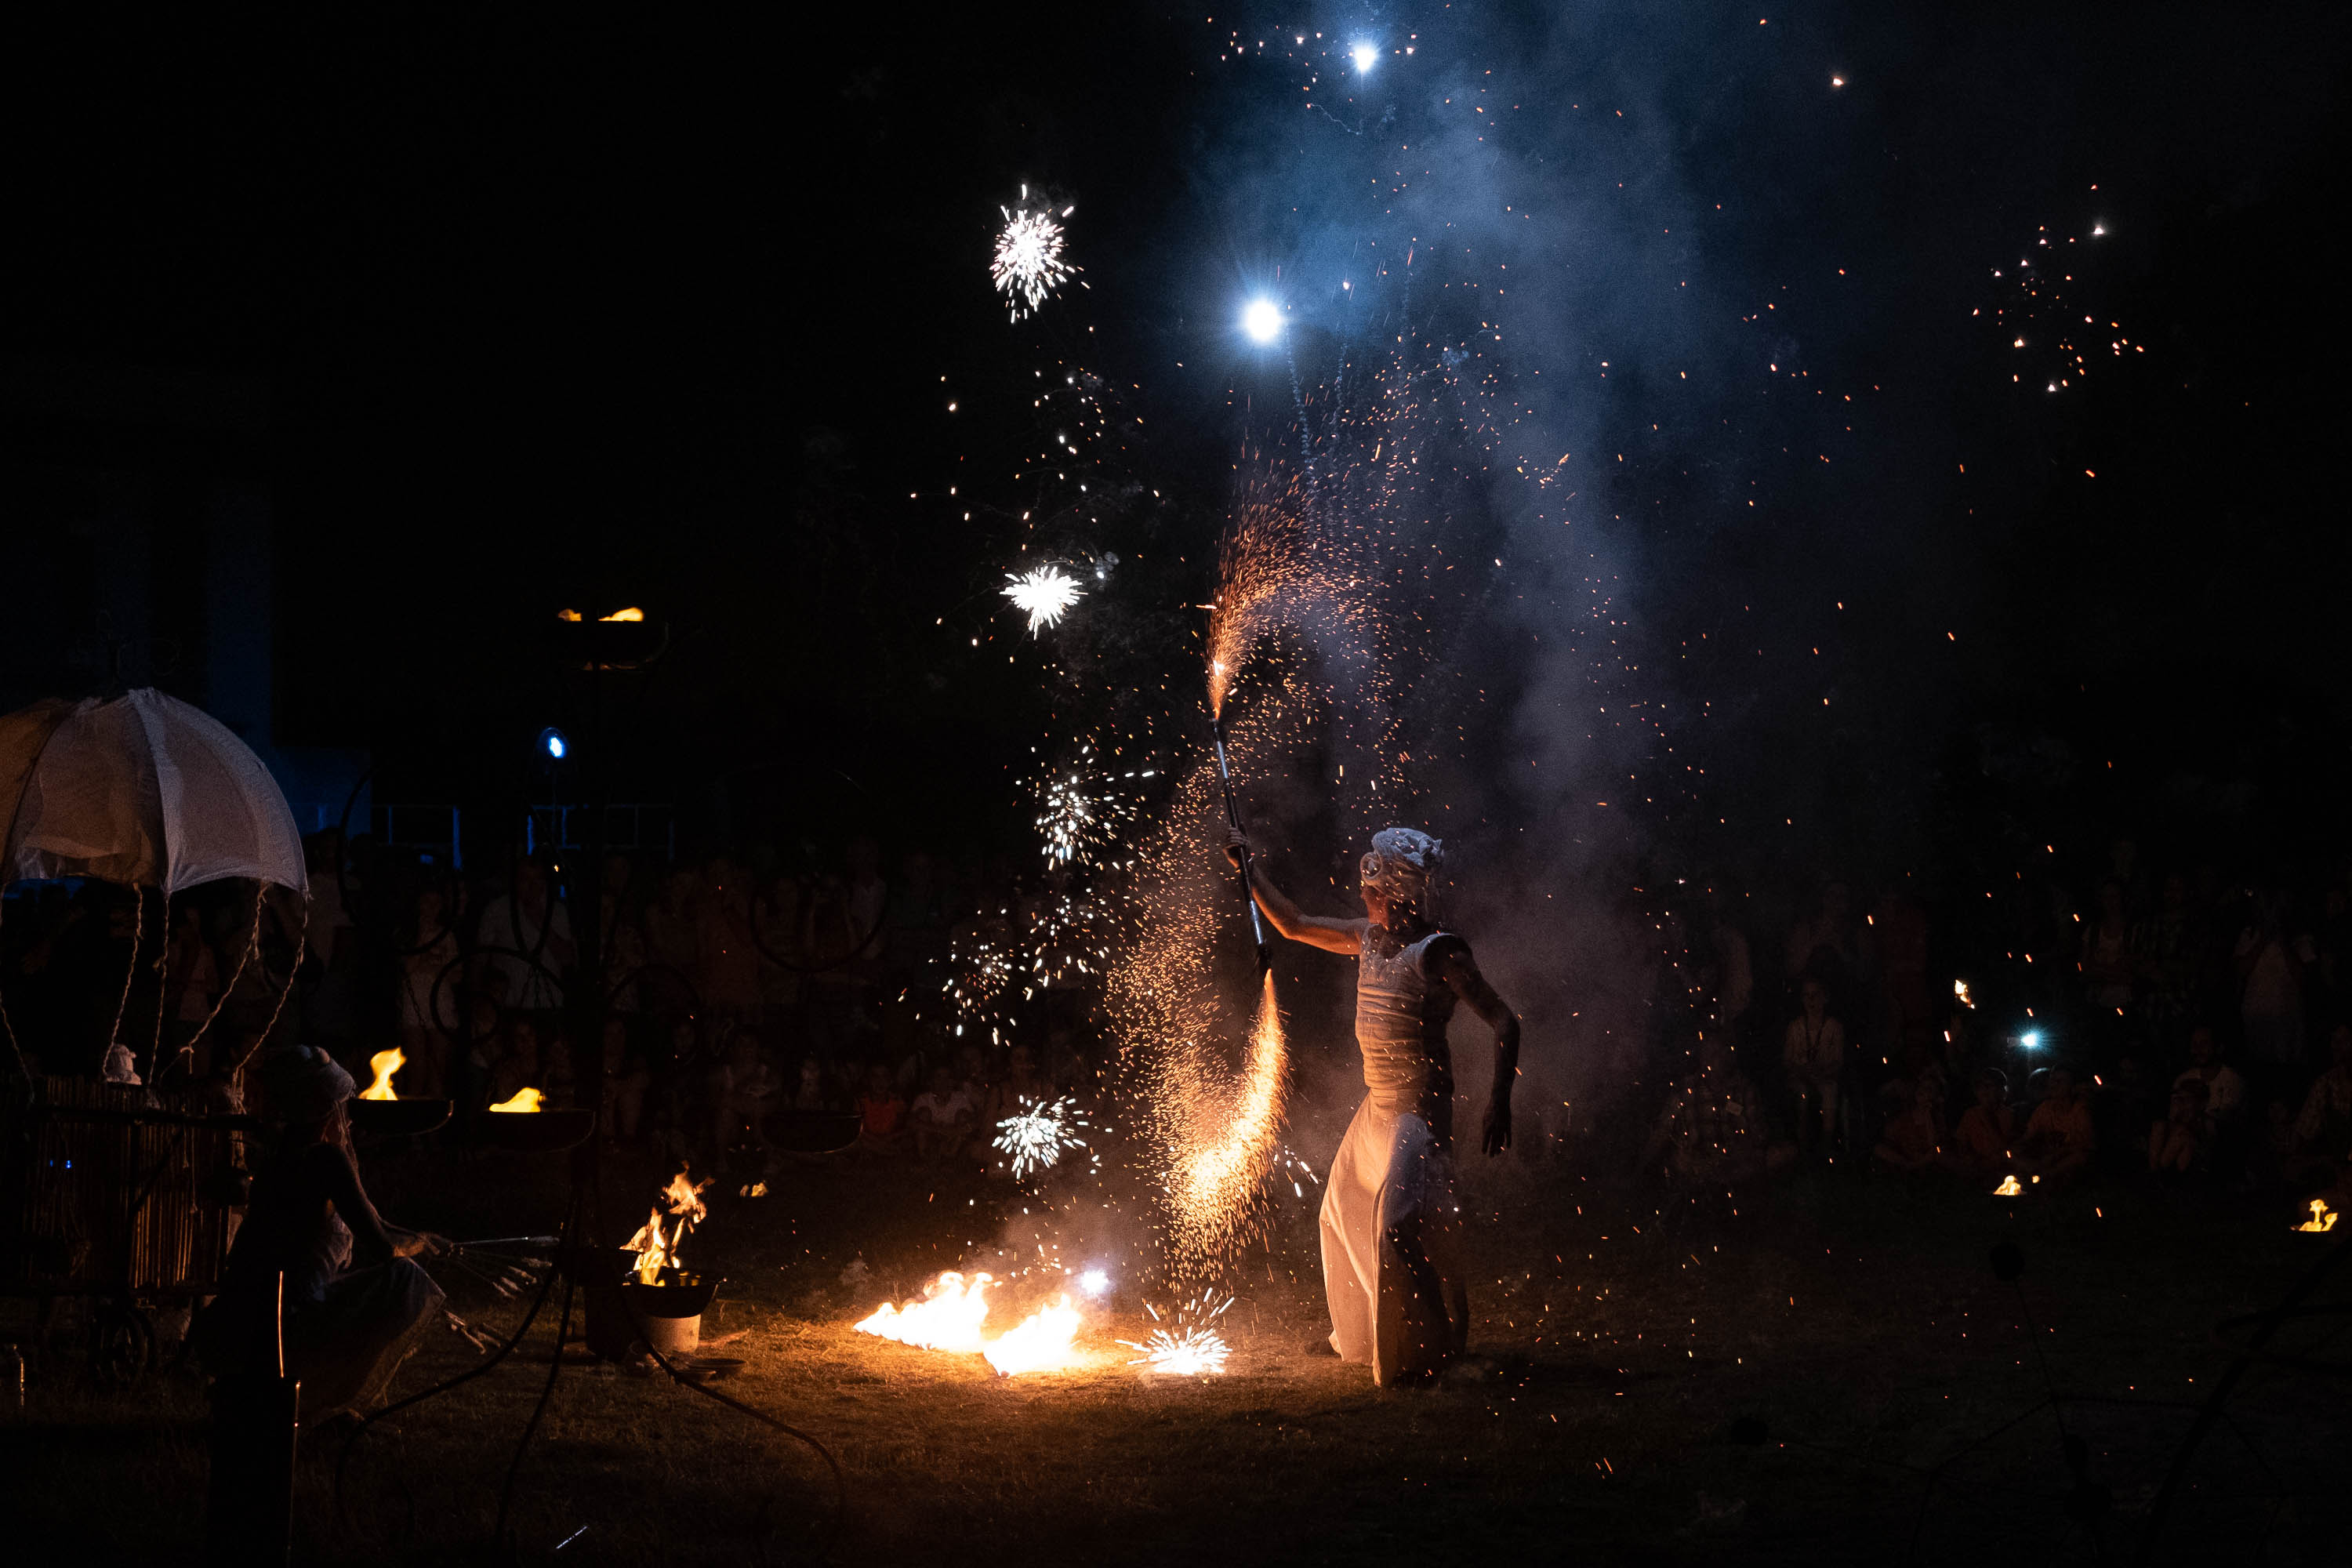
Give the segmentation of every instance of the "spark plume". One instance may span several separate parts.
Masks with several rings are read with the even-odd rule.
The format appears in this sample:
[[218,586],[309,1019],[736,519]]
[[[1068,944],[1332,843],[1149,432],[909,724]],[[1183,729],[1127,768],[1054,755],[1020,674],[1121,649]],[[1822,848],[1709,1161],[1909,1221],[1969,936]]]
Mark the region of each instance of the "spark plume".
[[1171,1175],[1178,1231],[1209,1251],[1216,1248],[1207,1243],[1234,1228],[1274,1164],[1286,1088],[1286,1050],[1271,972],[1265,974],[1247,1059],[1238,1087],[1220,1096],[1204,1085],[1194,1085],[1195,1120],[1204,1117],[1214,1131],[1183,1154]]
[[1076,582],[1058,566],[1047,564],[1021,574],[1006,574],[1009,585],[1000,592],[1027,616],[1030,634],[1055,625],[1083,594]]
[[[1173,1325],[1156,1328],[1144,1342],[1119,1341],[1121,1344],[1142,1353],[1129,1363],[1156,1373],[1175,1375],[1211,1375],[1223,1373],[1231,1349],[1223,1337],[1208,1325],[1232,1306],[1234,1298],[1229,1296],[1215,1300],[1204,1291],[1178,1310]],[[1147,1303],[1146,1310],[1156,1321],[1162,1321],[1157,1310]]]
[[1005,220],[997,238],[990,272],[998,290],[1004,295],[1013,321],[1035,311],[1076,269],[1063,258],[1067,237],[1058,218],[1067,216],[1072,209],[1066,206],[1057,216],[1050,208],[1030,208],[1024,185],[1021,207],[1000,209]]

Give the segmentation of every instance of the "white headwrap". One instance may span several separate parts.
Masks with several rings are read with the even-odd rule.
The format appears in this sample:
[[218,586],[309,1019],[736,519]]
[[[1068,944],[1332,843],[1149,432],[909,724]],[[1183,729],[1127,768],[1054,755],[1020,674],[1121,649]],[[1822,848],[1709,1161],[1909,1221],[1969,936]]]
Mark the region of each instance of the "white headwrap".
[[1403,826],[1390,826],[1373,835],[1372,847],[1360,861],[1360,879],[1364,886],[1381,889],[1392,900],[1419,906],[1425,919],[1429,912],[1429,884],[1442,858],[1442,842],[1418,830]]

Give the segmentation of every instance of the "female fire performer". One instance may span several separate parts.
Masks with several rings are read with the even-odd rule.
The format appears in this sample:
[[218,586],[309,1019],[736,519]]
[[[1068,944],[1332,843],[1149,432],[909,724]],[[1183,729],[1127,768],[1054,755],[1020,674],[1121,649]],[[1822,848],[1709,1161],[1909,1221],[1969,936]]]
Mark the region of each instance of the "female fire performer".
[[414,1257],[436,1253],[446,1244],[430,1233],[404,1231],[383,1223],[366,1194],[350,1150],[345,1106],[354,1091],[354,1081],[332,1058],[314,1047],[298,1047],[264,1057],[259,1072],[270,1115],[282,1128],[254,1179],[248,1208],[228,1258],[222,1289],[198,1328],[201,1354],[215,1373],[243,1373],[274,1363],[282,1344],[285,1373],[299,1380],[301,1417],[307,1425],[342,1411],[362,1412],[375,1403],[444,1298]]
[[1250,861],[1243,835],[1233,832],[1226,851],[1236,866],[1251,865],[1251,892],[1279,934],[1322,949],[1360,957],[1356,1026],[1368,1090],[1334,1159],[1321,1210],[1320,1226],[1332,1352],[1348,1362],[1370,1363],[1381,1386],[1432,1380],[1465,1348],[1468,1322],[1465,1274],[1456,1256],[1457,1205],[1452,1178],[1452,1071],[1446,1030],[1457,1001],[1466,1004],[1496,1034],[1496,1068],[1480,1143],[1490,1157],[1510,1146],[1512,1090],[1519,1048],[1519,1021],[1481,974],[1464,939],[1432,923],[1430,888],[1442,846],[1418,830],[1393,826],[1376,834],[1360,866],[1365,919],[1332,919],[1306,915]]

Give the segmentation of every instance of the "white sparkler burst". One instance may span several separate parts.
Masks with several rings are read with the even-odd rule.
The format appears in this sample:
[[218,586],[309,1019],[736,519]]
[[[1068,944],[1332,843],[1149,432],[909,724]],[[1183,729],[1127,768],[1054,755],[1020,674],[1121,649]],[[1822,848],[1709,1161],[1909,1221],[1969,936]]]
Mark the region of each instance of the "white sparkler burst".
[[1075,209],[1066,206],[1057,216],[1048,208],[1030,208],[1025,185],[1020,208],[999,208],[1006,219],[996,242],[991,270],[995,286],[1006,297],[1011,318],[1016,321],[1037,310],[1054,290],[1077,269],[1063,259],[1066,237],[1059,220]]
[[1087,1148],[1086,1141],[1076,1133],[1087,1125],[1086,1118],[1068,1095],[1049,1102],[1022,1099],[1019,1112],[999,1122],[993,1147],[1013,1157],[1013,1174],[1017,1180],[1034,1171],[1053,1167],[1067,1152]]
[[1083,594],[1076,580],[1057,565],[1048,564],[1018,575],[1006,574],[1009,586],[1000,592],[1028,616],[1028,626],[1033,637],[1042,628],[1055,626]]
[[[1175,1326],[1157,1328],[1145,1342],[1118,1341],[1120,1344],[1142,1352],[1128,1363],[1141,1366],[1151,1372],[1178,1375],[1222,1374],[1231,1348],[1209,1324],[1229,1309],[1235,1299],[1230,1296],[1217,1301],[1206,1291],[1177,1310]],[[1156,1321],[1160,1321],[1159,1312],[1147,1302],[1146,1310]]]

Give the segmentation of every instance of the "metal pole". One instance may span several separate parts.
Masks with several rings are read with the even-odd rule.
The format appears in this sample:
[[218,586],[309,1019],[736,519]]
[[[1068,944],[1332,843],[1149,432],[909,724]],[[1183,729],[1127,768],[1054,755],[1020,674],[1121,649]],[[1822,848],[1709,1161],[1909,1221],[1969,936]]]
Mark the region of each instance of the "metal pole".
[[[1263,973],[1271,968],[1271,954],[1255,894],[1250,851],[1244,843],[1241,855],[1242,891],[1250,918],[1257,952],[1259,972]],[[1221,720],[1213,717],[1211,727],[1229,824],[1236,834],[1242,833],[1242,824],[1230,774]]]

